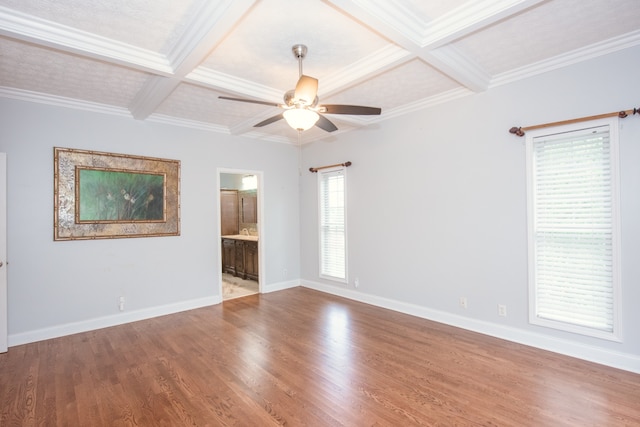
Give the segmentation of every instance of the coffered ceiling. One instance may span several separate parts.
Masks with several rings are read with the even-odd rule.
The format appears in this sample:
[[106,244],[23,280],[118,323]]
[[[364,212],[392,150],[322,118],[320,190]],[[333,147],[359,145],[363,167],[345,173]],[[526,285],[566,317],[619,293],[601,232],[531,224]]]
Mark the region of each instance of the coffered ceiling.
[[170,123],[265,140],[296,142],[298,135],[283,119],[258,129],[252,125],[281,112],[277,107],[221,100],[219,95],[281,103],[284,92],[294,88],[299,74],[298,63],[291,51],[293,44],[305,44],[309,51],[303,63],[304,73],[319,79],[319,95],[321,104],[355,104],[382,108],[381,116],[325,115],[340,129],[332,134],[315,127],[303,133],[303,141],[330,138],[337,134],[488,89],[492,87],[640,44],[640,5],[634,0],[239,0],[0,0],[0,96],[121,115],[141,120]]

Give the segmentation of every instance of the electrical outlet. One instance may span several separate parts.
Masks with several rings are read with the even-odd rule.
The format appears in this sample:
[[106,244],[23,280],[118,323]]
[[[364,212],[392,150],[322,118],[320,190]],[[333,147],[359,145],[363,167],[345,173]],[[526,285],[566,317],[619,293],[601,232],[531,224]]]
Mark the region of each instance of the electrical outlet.
[[283,278],[283,279],[287,279],[288,275],[288,271],[285,267],[282,272]]
[[506,305],[500,304],[498,304],[498,315],[504,317],[508,316],[507,315],[507,309]]
[[359,287],[359,279],[357,276],[354,281],[354,285],[356,288]]
[[468,305],[467,298],[465,297],[460,297],[459,302],[460,307],[461,307],[465,309],[469,306]]
[[120,311],[124,311],[125,299],[125,297],[124,296],[120,296],[118,300],[119,309]]

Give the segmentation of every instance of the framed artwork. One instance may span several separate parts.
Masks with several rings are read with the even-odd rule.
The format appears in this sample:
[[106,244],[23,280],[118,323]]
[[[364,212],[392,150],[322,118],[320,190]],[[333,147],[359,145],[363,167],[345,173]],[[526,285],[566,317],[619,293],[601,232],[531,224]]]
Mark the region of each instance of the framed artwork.
[[54,147],[54,240],[100,239],[166,236],[176,236],[180,234],[180,161],[147,157]]

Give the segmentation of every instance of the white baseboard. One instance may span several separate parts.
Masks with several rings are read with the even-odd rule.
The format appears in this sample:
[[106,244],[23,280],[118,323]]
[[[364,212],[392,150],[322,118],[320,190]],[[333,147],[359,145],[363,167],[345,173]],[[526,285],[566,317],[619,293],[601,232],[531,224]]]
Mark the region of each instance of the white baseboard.
[[220,304],[222,300],[219,296],[214,296],[186,301],[143,309],[130,311],[120,312],[114,315],[101,317],[79,322],[75,322],[47,328],[21,333],[9,335],[8,340],[9,347],[50,339],[73,334],[95,330],[142,320],[208,306]]
[[[70,335],[147,319],[213,305],[219,304],[223,301],[219,295],[171,304],[132,311],[120,312],[112,315],[40,329],[16,334],[8,335],[8,343],[9,347]],[[293,280],[263,286],[262,293],[268,293],[300,286],[299,281]]]
[[301,283],[301,286],[384,308],[449,325],[498,338],[604,365],[640,374],[640,357],[630,354],[622,353],[547,336],[524,330],[469,318],[442,311],[430,309],[425,307],[359,292],[331,285],[306,280]]
[[[376,296],[317,282],[292,280],[263,286],[262,293],[268,293],[302,286],[312,289],[426,319],[499,338],[577,358],[640,374],[640,357],[564,340],[489,322],[476,320],[442,311],[430,309],[425,307]],[[8,346],[10,347],[118,325],[222,303],[221,296],[214,296],[144,309],[119,313],[113,315],[21,333],[8,335]]]
[[292,280],[284,282],[280,282],[273,284],[266,285],[261,289],[262,293],[268,293],[283,290],[292,288],[300,286],[300,282],[297,280]]

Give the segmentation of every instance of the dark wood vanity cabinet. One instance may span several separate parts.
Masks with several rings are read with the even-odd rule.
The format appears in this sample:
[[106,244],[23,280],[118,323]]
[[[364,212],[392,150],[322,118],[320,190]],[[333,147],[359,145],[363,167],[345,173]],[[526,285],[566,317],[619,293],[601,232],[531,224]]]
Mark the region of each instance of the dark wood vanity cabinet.
[[239,276],[245,279],[244,258],[244,241],[240,240],[235,240],[235,268],[236,276]]
[[232,239],[226,239],[222,238],[222,256],[223,272],[229,274],[236,275],[236,249],[235,244],[236,240]]
[[258,242],[244,241],[244,272],[247,279],[258,280],[259,267],[258,266]]
[[258,259],[258,242],[238,239],[226,238],[222,238],[222,256],[223,272],[245,279],[258,280],[259,276]]

